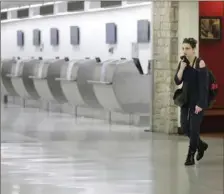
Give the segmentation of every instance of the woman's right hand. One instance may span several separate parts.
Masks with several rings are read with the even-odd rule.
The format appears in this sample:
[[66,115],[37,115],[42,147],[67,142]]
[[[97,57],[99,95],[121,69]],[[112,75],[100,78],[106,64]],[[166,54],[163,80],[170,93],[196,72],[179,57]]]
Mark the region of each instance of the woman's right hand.
[[181,61],[180,69],[183,71],[185,69],[187,65],[185,62]]

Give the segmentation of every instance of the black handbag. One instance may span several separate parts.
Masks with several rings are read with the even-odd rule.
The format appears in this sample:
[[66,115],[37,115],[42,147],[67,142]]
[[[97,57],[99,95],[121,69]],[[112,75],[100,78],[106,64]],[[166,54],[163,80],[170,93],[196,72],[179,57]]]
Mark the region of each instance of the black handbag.
[[185,106],[183,105],[187,104],[188,100],[187,95],[187,84],[185,83],[181,89],[177,89],[174,94],[173,98],[174,102],[174,104],[180,107]]
[[[187,104],[188,100],[187,91],[187,87],[188,87],[187,83],[184,83],[182,88],[181,89],[177,89],[174,94],[173,98],[174,102],[174,104],[180,107],[185,106],[183,105]],[[185,57],[187,56],[181,56],[180,59],[186,63],[188,65],[190,64],[189,60]],[[196,58],[195,59],[196,61]]]

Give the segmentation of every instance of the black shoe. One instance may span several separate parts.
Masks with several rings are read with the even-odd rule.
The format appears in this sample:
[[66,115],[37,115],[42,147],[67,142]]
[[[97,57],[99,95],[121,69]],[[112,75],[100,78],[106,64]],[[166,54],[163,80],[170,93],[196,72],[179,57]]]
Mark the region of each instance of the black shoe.
[[195,153],[196,152],[193,152],[189,151],[185,162],[185,166],[188,166],[196,164],[195,163],[194,157]]
[[203,158],[204,154],[204,153],[207,149],[208,148],[208,144],[204,142],[202,143],[201,144],[198,149],[198,152],[196,157],[197,161],[201,160]]

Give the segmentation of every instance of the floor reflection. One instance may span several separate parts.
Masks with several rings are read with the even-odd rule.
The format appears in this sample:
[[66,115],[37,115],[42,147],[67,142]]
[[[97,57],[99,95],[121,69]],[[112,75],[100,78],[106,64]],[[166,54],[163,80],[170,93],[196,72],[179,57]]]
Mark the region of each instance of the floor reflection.
[[1,134],[2,138],[1,153],[1,173],[2,185],[1,190],[3,194],[47,194],[51,193],[58,194],[122,194],[191,194],[195,193],[212,194],[223,194],[223,143],[221,139],[205,139],[209,144],[209,148],[204,158],[200,163],[193,167],[187,168],[183,166],[188,143],[186,137],[170,136],[159,134],[145,133],[143,129],[128,126],[116,125],[111,126],[102,121],[82,118],[76,120],[70,116],[54,113],[50,114],[33,109],[21,109],[13,107],[3,108],[1,116],[2,120]]

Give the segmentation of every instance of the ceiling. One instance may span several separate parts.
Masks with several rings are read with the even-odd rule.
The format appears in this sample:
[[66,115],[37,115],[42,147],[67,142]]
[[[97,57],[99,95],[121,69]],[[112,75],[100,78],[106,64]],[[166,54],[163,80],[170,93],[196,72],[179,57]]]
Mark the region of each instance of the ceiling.
[[[36,4],[40,4],[49,2],[53,2],[57,0],[2,0],[1,3],[1,9],[5,9],[10,8],[22,6]],[[61,0],[64,1],[66,0]]]
[[[4,9],[17,7],[29,5],[36,4],[41,4],[49,2],[62,1],[70,1],[68,0],[2,0],[1,3],[1,10]],[[147,2],[151,0],[126,0],[130,3],[133,2],[131,3],[136,3],[140,1],[141,2]]]

